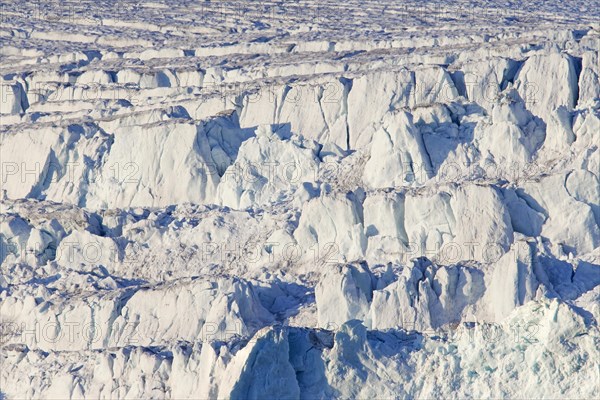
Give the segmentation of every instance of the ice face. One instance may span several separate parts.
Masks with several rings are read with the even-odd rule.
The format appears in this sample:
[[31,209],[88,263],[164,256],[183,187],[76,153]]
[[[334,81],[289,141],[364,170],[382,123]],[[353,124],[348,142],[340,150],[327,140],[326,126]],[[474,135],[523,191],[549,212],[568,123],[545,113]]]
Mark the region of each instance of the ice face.
[[394,398],[595,398],[598,392],[598,338],[600,266],[600,88],[598,7],[581,1],[518,3],[394,2],[204,2],[162,0],[150,2],[3,3],[0,40],[0,399],[40,398],[273,399]]

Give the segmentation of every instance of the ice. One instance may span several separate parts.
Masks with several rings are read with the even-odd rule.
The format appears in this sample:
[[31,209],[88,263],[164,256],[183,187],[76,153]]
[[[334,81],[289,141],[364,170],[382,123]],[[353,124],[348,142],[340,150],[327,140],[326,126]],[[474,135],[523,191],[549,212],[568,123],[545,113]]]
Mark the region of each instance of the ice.
[[357,266],[349,265],[347,266],[341,266],[326,271],[321,280],[315,289],[315,294],[318,313],[319,326],[326,328],[338,326],[352,319],[365,319],[369,309],[369,304],[372,298],[372,285],[370,271],[363,266]]
[[379,127],[379,123],[389,110],[409,105],[411,100],[411,93],[413,85],[413,78],[409,71],[402,70],[398,71],[378,71],[364,75],[352,81],[352,88],[348,96],[348,128],[351,148],[358,148],[369,144],[374,133]]
[[[578,188],[574,187],[569,191],[566,186],[569,174],[559,174],[536,181],[523,184],[523,193],[527,196],[531,196],[535,199],[533,205],[539,211],[545,215],[546,219],[542,227],[542,235],[557,243],[561,243],[568,247],[569,251],[590,252],[600,244],[600,229],[591,206],[577,199]],[[584,179],[576,184],[589,185],[589,193],[590,199],[597,199],[598,178],[592,174],[583,173],[579,174]],[[599,203],[595,200],[591,203],[595,207]],[[572,171],[577,175],[579,175],[577,171]]]
[[286,330],[271,328],[258,334],[252,346],[248,346],[238,352],[224,371],[225,377],[219,387],[218,398],[244,399],[260,399],[266,396],[270,398],[289,399],[299,398],[300,392],[296,378],[295,371],[289,361],[289,347]]
[[283,140],[273,133],[270,126],[260,126],[256,132],[256,137],[245,141],[240,148],[234,163],[223,172],[218,188],[217,197],[220,204],[237,209],[243,209],[256,205],[265,205],[278,200],[279,193],[286,190],[295,191],[305,182],[314,181],[318,168],[318,163],[316,151],[317,147],[315,143],[305,142],[296,138],[292,138]]
[[370,157],[365,166],[365,172],[363,176],[363,181],[367,187],[371,189],[400,186],[413,181],[425,171],[431,171],[430,162],[420,133],[412,122],[410,114],[399,112],[392,114],[386,114],[382,121],[381,127],[374,133],[370,148]]
[[[549,113],[562,106],[571,111],[576,105],[578,90],[577,74],[573,60],[567,55],[554,53],[546,55],[535,55],[528,59],[517,72],[515,79],[515,86],[520,96],[528,106],[532,113],[547,122]],[[546,84],[548,79],[559,80],[565,84],[559,86]]]
[[[552,136],[560,136],[556,138],[549,136],[556,130],[560,129],[559,123],[550,122],[546,133],[542,127],[542,122],[533,116],[527,108],[527,104],[522,101],[514,91],[509,91],[500,101],[492,106],[491,114],[492,120],[490,125],[483,124],[475,128],[474,137],[478,142],[481,153],[487,157],[491,156],[493,161],[500,166],[511,165],[525,165],[532,162],[535,154],[542,143],[552,149],[559,139],[563,139],[568,142],[568,134],[557,133]],[[556,119],[558,119],[559,109]]]
[[494,267],[494,272],[488,284],[488,292],[489,298],[488,303],[495,320],[500,321],[509,315],[516,307],[536,298],[537,290],[539,286],[539,282],[545,273],[540,267],[535,254],[535,244],[531,244],[526,242],[515,242],[510,251],[503,255]]
[[598,50],[594,51],[587,51],[582,54],[582,70],[579,76],[579,93],[578,106],[584,106],[587,104],[593,104],[600,96],[600,70],[598,66]]
[[505,58],[492,58],[479,61],[466,62],[462,65],[453,78],[459,91],[464,91],[464,97],[477,104],[489,111],[492,109],[496,101],[507,82],[512,78],[511,74],[514,74],[517,65],[516,61]]
[[[394,395],[400,393],[407,396],[426,390],[444,395],[473,393],[480,396],[500,392],[507,396],[541,393],[548,396],[576,393],[592,396],[593,388],[584,386],[571,374],[561,374],[554,370],[557,363],[566,363],[578,377],[594,380],[593,358],[597,353],[593,339],[580,333],[587,331],[582,319],[557,301],[534,302],[511,314],[504,324],[492,325],[459,326],[453,333],[455,340],[451,344],[439,337],[434,338],[392,330],[385,332],[367,330],[359,321],[351,321],[341,326],[332,338],[323,331],[293,328],[267,328],[257,334],[256,340],[236,352],[221,346],[217,353],[213,347],[181,345],[173,353],[131,348],[126,351],[110,350],[92,353],[79,361],[81,366],[77,371],[61,372],[49,369],[53,384],[42,381],[38,372],[30,378],[35,385],[19,385],[14,380],[6,388],[21,395],[39,396],[48,393],[63,396],[75,389],[93,396],[104,392],[117,396],[148,396],[163,398],[196,387],[211,396],[251,397],[259,393],[273,393],[283,398],[343,395],[351,397]],[[73,354],[55,353],[44,354],[31,351],[11,366],[10,373],[23,372],[28,369],[48,367],[61,358],[73,360]],[[549,375],[560,385],[539,387],[539,380]],[[537,331],[527,324],[533,321],[544,327]],[[463,382],[452,387],[443,384],[446,380]],[[17,356],[19,349],[7,350],[6,355]],[[515,379],[521,385],[517,388],[506,380]],[[431,375],[431,368],[439,368],[440,375]],[[186,368],[188,376],[183,375],[180,368]],[[190,376],[193,366],[197,366],[196,373]],[[93,382],[88,376],[95,371]],[[182,367],[182,362],[189,363],[188,367]],[[159,382],[173,382],[172,386]],[[515,375],[516,367],[521,372]]]
[[0,399],[196,398],[277,399],[386,398],[596,398],[598,391],[598,350],[600,310],[600,91],[598,6],[582,0],[551,2],[333,2],[203,2],[160,0],[149,2],[6,2],[1,5],[0,56]]
[[28,107],[26,95],[24,96],[22,84],[17,81],[7,81],[3,80],[0,84],[0,93],[2,97],[2,114],[18,114],[23,112]]
[[[115,284],[112,291],[99,290],[97,295],[75,296],[66,300],[50,296],[47,302],[38,303],[33,296],[17,293],[3,300],[1,311],[5,321],[18,329],[15,340],[23,340],[32,349],[67,351],[100,349],[108,347],[145,346],[159,346],[178,340],[207,342],[231,340],[231,338],[251,336],[255,331],[272,322],[273,317],[261,304],[252,285],[244,281],[224,278],[210,281],[191,278],[154,288],[119,289]],[[175,311],[183,308],[188,311],[181,313]]]
[[509,213],[496,188],[492,186],[482,186],[470,184],[457,187],[450,187],[430,195],[426,193],[407,196],[405,202],[404,223],[409,243],[416,247],[416,255],[436,256],[448,264],[465,259],[488,260],[494,257],[493,254],[505,253],[513,239],[513,231]]
[[297,228],[294,232],[294,239],[298,242],[304,258],[317,262],[322,261],[326,262],[346,260],[352,261],[363,257],[367,242],[365,236],[360,214],[360,206],[354,198],[337,195],[330,195],[323,192],[319,197],[312,199],[304,204]]
[[363,202],[365,235],[368,241],[367,248],[367,258],[372,260],[377,263],[384,263],[390,261],[399,263],[403,261],[404,256],[407,251],[408,237],[404,225],[404,211],[405,207],[403,195],[396,193],[390,195],[382,193],[373,193],[366,197],[365,201]]

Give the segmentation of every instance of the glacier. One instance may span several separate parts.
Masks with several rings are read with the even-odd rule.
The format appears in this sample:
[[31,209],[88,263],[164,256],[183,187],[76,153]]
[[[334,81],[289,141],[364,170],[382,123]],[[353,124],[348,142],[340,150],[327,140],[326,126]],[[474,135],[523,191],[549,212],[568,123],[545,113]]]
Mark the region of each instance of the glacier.
[[560,3],[512,1],[348,1],[257,2],[88,0],[77,2],[0,2],[0,399],[238,399],[597,398],[600,390],[600,10],[595,1],[566,0]]

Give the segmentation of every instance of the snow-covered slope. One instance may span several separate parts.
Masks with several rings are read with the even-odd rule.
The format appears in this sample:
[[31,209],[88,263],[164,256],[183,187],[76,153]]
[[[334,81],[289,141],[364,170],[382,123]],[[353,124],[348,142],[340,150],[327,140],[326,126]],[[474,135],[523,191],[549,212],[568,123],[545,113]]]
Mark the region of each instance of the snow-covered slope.
[[600,300],[600,6],[592,1],[534,2],[394,2],[372,1],[232,2],[160,1],[104,1],[69,3],[1,2],[0,42],[0,399],[43,398],[287,399],[380,398],[596,398],[599,392]]

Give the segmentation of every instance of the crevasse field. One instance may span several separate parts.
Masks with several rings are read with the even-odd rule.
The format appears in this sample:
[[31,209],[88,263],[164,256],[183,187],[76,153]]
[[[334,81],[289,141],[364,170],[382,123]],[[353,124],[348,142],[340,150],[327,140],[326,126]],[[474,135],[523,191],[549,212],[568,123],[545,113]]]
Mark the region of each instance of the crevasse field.
[[600,63],[600,4],[598,0],[526,1],[246,1],[17,1],[0,1],[0,399],[488,399],[591,399],[600,397]]

